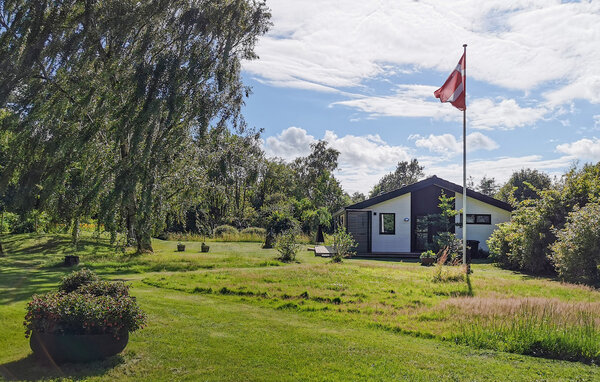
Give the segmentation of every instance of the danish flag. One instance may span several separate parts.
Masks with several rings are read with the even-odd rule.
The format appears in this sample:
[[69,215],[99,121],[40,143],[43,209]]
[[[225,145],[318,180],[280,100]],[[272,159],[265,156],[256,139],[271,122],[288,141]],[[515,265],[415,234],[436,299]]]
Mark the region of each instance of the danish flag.
[[463,79],[466,65],[466,58],[464,53],[456,67],[444,83],[443,86],[434,92],[434,96],[440,99],[441,102],[450,102],[453,106],[462,111],[466,110],[464,83]]

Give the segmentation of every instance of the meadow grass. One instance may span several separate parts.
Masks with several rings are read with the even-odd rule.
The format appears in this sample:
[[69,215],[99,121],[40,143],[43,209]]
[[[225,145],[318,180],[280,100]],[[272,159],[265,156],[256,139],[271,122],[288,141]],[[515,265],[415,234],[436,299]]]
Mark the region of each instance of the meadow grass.
[[567,302],[556,299],[538,298],[489,298],[450,299],[442,303],[440,308],[454,310],[455,316],[466,318],[452,337],[456,342],[474,346],[542,357],[586,362],[596,364],[600,363],[600,302]]
[[[250,233],[242,232],[237,233],[226,233],[216,236],[209,236],[192,233],[167,233],[166,237],[168,241],[189,242],[240,242],[265,243],[265,236],[261,234],[253,232]],[[303,234],[298,234],[296,237],[297,241],[302,244],[311,244],[313,240],[309,235]]]
[[[155,254],[136,255],[131,252],[117,253],[102,239],[85,238],[77,252],[70,246],[68,235],[15,235],[2,237],[7,254],[0,262],[0,374],[4,379],[127,380],[411,380],[419,381],[438,380],[599,380],[600,372],[597,367],[582,363],[551,360],[508,353],[523,353],[544,357],[591,361],[583,357],[560,356],[543,352],[528,352],[519,330],[511,327],[538,321],[540,331],[531,333],[531,338],[547,329],[548,346],[556,343],[569,354],[591,354],[597,341],[597,322],[584,321],[588,311],[596,317],[600,293],[593,289],[501,270],[487,264],[474,264],[469,286],[461,280],[434,281],[434,270],[414,262],[380,261],[351,259],[335,265],[304,250],[298,255],[299,263],[286,264],[277,262],[277,251],[260,249],[260,243],[212,242],[210,253],[200,253],[200,242],[186,242],[186,252],[176,252],[177,242],[154,240]],[[133,284],[132,293],[149,316],[149,327],[133,334],[124,354],[105,361],[81,365],[65,365],[58,368],[38,365],[31,356],[22,324],[26,303],[33,294],[52,290],[70,269],[58,266],[64,254],[79,254],[83,265],[104,276]],[[587,348],[570,340],[578,337],[590,339]],[[496,342],[488,339],[496,330],[505,330]],[[527,311],[521,322],[511,318]],[[442,272],[453,273],[457,268],[442,268]],[[582,324],[571,325],[577,317]],[[587,334],[581,328],[594,329]]]

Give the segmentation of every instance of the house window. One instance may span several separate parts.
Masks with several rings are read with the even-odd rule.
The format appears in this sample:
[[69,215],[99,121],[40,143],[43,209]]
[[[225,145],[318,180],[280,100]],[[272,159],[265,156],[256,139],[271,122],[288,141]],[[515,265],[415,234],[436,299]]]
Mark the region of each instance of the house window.
[[[489,214],[467,214],[467,224],[483,224],[490,225],[491,223],[491,215]],[[462,224],[463,215],[461,213],[460,216],[460,223]]]
[[393,213],[381,213],[379,214],[380,218],[380,234],[395,234],[395,214]]

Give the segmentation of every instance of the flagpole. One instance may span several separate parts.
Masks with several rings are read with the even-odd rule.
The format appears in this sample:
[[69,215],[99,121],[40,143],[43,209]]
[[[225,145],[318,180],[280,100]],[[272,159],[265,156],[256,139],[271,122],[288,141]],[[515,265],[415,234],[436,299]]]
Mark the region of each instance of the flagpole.
[[465,107],[463,111],[463,204],[463,219],[462,232],[463,240],[462,244],[463,260],[463,264],[467,273],[469,273],[469,266],[467,263],[467,193],[467,186],[466,163],[466,97],[466,50],[467,44],[463,44],[464,52],[463,87],[464,94],[465,100]]

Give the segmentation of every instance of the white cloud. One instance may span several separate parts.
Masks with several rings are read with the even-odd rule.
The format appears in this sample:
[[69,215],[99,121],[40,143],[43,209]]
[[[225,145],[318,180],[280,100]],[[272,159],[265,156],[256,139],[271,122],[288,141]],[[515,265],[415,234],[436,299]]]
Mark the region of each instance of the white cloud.
[[445,74],[456,64],[463,41],[469,44],[468,73],[471,78],[508,88],[528,91],[546,84],[562,87],[546,93],[547,98],[554,106],[580,97],[597,103],[599,91],[597,69],[600,63],[600,3],[596,1],[563,3],[559,0],[493,0],[489,1],[469,0],[446,2],[435,0],[381,0],[376,2],[359,0],[347,0],[342,3],[335,0],[277,0],[268,4],[272,9],[274,27],[270,33],[259,40],[257,51],[262,60],[243,63],[246,70],[279,86],[297,87],[301,82],[332,88],[356,87],[363,85],[365,80],[391,73],[432,68]]
[[334,102],[332,106],[339,105],[354,108],[367,113],[374,117],[381,116],[408,117],[430,117],[443,120],[458,119],[461,115],[457,110],[453,110],[439,102],[432,102],[433,97],[433,93],[437,88],[433,86],[417,85],[397,85],[395,94],[390,96],[357,96],[353,99],[344,101]]
[[[368,113],[373,117],[383,116],[398,117],[430,117],[434,119],[447,121],[451,120],[462,121],[462,112],[434,100],[433,93],[437,88],[433,86],[415,85],[398,85],[394,95],[388,96],[359,97],[349,100],[336,102],[331,105],[340,105],[355,108],[361,111]],[[469,127],[474,129],[487,130],[498,129],[507,130],[532,125],[538,121],[544,119],[550,110],[544,106],[530,107],[522,107],[513,99],[502,99],[494,100],[486,98],[472,100],[467,106],[467,115]]]
[[[328,142],[330,146],[341,152],[338,160],[340,166],[336,175],[344,185],[344,189],[351,192],[357,191],[366,192],[377,182],[382,175],[394,169],[399,161],[409,160],[412,156],[409,148],[401,146],[394,146],[387,143],[378,135],[367,135],[363,136],[347,135],[341,137],[330,131],[326,131],[322,139]],[[310,144],[317,140],[305,130],[297,127],[289,127],[276,136],[268,137],[265,142],[265,150],[268,156],[277,156],[289,161],[300,156],[307,156],[310,152]]]
[[280,157],[287,160],[291,160],[297,157],[309,155],[310,151],[310,144],[316,141],[314,137],[308,134],[306,130],[296,127],[290,127],[285,130],[275,137],[271,136],[266,139],[265,149],[268,156]]
[[535,124],[539,120],[543,119],[549,110],[542,106],[533,108],[529,107],[522,107],[513,99],[502,99],[497,102],[490,99],[476,99],[468,106],[469,126],[476,129],[489,129],[496,128],[504,130],[510,130],[518,127],[522,127]]
[[[493,177],[499,182],[505,182],[509,179],[513,172],[525,168],[531,168],[546,172],[550,175],[560,175],[573,161],[573,157],[565,156],[554,159],[544,159],[538,155],[528,155],[530,156],[510,157],[500,157],[487,160],[468,160],[467,165],[467,172],[468,176],[472,176],[476,179],[480,179],[484,176]],[[462,163],[438,163],[427,161],[423,161],[427,175],[435,175],[458,184],[462,184]]]
[[[421,137],[419,134],[408,137],[416,141],[414,146],[427,149],[431,152],[452,156],[462,152],[462,139],[458,139],[454,136],[450,134],[435,135],[431,134],[427,137]],[[467,148],[468,152],[471,152],[479,150],[486,150],[490,151],[499,147],[495,141],[479,132],[475,132],[467,135]]]
[[[408,147],[390,145],[378,135],[367,135],[363,136],[347,135],[341,137],[330,131],[326,131],[323,137],[332,147],[340,151],[339,166],[336,176],[341,182],[344,190],[351,193],[357,191],[368,193],[373,186],[383,175],[394,170],[397,163],[415,157],[415,153]],[[578,154],[592,149],[596,158],[600,158],[600,138],[592,140],[581,140],[569,145],[558,145],[565,150],[558,150],[568,155],[553,159],[545,159],[538,155],[532,155],[516,157],[500,157],[483,160],[468,160],[467,167],[468,175],[478,179],[484,176],[493,177],[499,182],[505,182],[513,172],[523,168],[534,168],[555,175],[560,175],[573,161]],[[308,134],[303,128],[289,127],[276,136],[268,137],[265,142],[265,150],[268,156],[278,156],[288,160],[310,154],[310,143],[316,142],[316,138]],[[442,157],[437,155],[432,157],[418,156],[419,162],[425,166],[425,170],[428,175],[435,175],[462,185],[462,162],[458,159],[450,160],[450,156]],[[445,134],[438,136],[432,135],[426,138],[416,135],[409,138],[416,141],[423,140],[419,147],[426,148],[438,153],[462,152],[461,143],[453,135]],[[492,150],[498,146],[494,141],[478,132],[468,135],[468,145],[475,149]],[[437,148],[445,147],[446,151]],[[439,146],[434,146],[434,142]]]
[[571,143],[561,144],[556,147],[557,151],[574,157],[578,159],[586,160],[590,160],[595,162],[600,161],[600,139],[595,137],[591,139],[585,138]]

